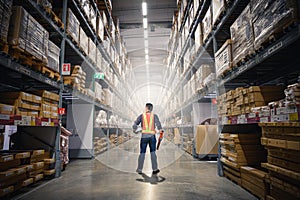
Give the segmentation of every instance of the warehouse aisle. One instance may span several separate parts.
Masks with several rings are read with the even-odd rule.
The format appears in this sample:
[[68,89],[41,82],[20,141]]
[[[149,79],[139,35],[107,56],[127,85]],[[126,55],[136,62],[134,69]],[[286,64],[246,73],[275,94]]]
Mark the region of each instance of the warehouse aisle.
[[[66,171],[62,173],[62,177],[51,181],[42,187],[30,193],[20,196],[14,199],[32,200],[73,199],[145,199],[202,199],[257,199],[238,186],[226,179],[217,176],[217,167],[215,162],[208,162],[195,160],[189,155],[185,153],[181,154],[179,149],[177,153],[170,146],[166,141],[158,156],[175,155],[182,155],[173,164],[161,169],[161,173],[156,177],[151,177],[151,172],[147,172],[143,175],[115,170],[101,163],[98,159],[92,160],[77,160],[70,163]],[[136,159],[122,155],[122,158],[116,154],[116,150],[111,150],[102,155],[104,157],[110,157],[115,163],[116,167],[118,162],[122,165],[127,165],[128,169],[136,167]],[[122,145],[119,149],[125,149],[128,151],[137,151],[138,138],[136,137]]]

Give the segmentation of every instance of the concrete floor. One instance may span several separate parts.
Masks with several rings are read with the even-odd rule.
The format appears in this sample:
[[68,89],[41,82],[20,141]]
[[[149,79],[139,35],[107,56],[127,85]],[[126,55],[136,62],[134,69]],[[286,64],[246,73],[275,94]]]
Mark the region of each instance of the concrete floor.
[[[130,171],[136,167],[136,161],[132,162],[130,157],[126,157],[127,162],[123,160],[118,160],[117,153],[112,150],[100,156],[105,157],[104,162],[102,157],[91,160],[76,160],[71,162],[60,178],[54,179],[26,194],[20,195],[13,199],[36,200],[50,200],[57,199],[61,200],[102,199],[108,200],[125,199],[131,200],[136,199],[150,200],[155,199],[189,200],[196,199],[206,200],[204,199],[222,199],[226,200],[231,199],[257,199],[240,187],[226,179],[217,176],[217,167],[216,162],[199,161],[194,159],[189,155],[185,153],[175,155],[173,146],[173,151],[168,153],[175,157],[174,162],[161,167],[161,173],[157,176],[151,176],[151,171],[146,171],[144,175],[139,175]],[[117,149],[121,149],[134,150],[132,152],[136,152],[136,146],[139,140],[136,138],[131,141],[124,144]],[[111,157],[114,162],[126,164],[132,167],[123,168],[119,165],[113,166],[111,161],[107,163],[107,157]],[[161,149],[166,148],[160,152],[167,153],[172,149],[170,144],[165,143]],[[147,160],[145,163],[146,168],[149,163]],[[161,154],[158,150],[158,157]],[[159,159],[159,165],[161,160]]]

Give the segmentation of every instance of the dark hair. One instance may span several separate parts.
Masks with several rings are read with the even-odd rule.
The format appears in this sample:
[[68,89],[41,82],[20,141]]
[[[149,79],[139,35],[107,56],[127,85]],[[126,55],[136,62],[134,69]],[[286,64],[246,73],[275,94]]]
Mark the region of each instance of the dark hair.
[[149,103],[146,103],[146,106],[150,112],[151,111],[153,110],[153,104]]

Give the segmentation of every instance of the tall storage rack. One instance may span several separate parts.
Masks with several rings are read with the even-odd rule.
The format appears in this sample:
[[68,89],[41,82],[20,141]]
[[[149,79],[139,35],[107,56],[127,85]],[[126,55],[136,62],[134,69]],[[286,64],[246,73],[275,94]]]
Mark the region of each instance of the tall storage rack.
[[[135,114],[133,109],[133,105],[128,105],[124,100],[131,90],[124,80],[131,78],[132,74],[129,61],[127,60],[126,51],[122,45],[120,35],[115,43],[112,39],[108,27],[104,26],[104,31],[105,37],[112,43],[111,47],[117,52],[116,57],[122,53],[122,62],[118,63],[112,58],[103,44],[104,38],[99,37],[84,13],[80,6],[81,1],[70,0],[72,1],[54,1],[53,5],[60,13],[60,17],[51,10],[44,7],[36,1],[30,0],[23,1],[15,0],[12,6],[21,6],[40,24],[49,32],[49,41],[60,47],[59,66],[65,63],[70,63],[73,65],[81,65],[87,75],[86,79],[91,83],[90,93],[83,91],[79,88],[71,87],[64,84],[61,67],[59,67],[59,74],[51,78],[47,75],[33,68],[21,61],[12,57],[8,52],[8,44],[1,44],[0,66],[1,68],[1,92],[12,91],[24,91],[29,92],[37,90],[43,90],[52,91],[60,96],[58,108],[66,108],[66,112],[70,112],[73,104],[77,106],[88,105],[91,110],[91,119],[88,123],[91,128],[89,131],[89,154],[82,157],[94,157],[94,147],[93,143],[94,127],[94,116],[99,110],[103,110],[108,113],[107,120],[112,115],[118,116],[123,122],[122,126],[118,127],[114,127],[107,122],[106,129],[102,130],[107,141],[109,140],[110,129],[113,128],[119,136],[124,134],[128,138],[128,126]],[[55,157],[55,177],[59,177],[61,172],[60,147],[60,121],[63,117],[59,116],[59,119],[48,119],[46,126],[18,125],[18,134],[24,134],[30,137],[21,146],[27,150],[32,147],[33,149],[42,148],[52,152]],[[87,36],[94,42],[102,57],[108,64],[108,68],[116,78],[120,84],[116,85],[111,81],[106,79],[98,80],[94,78],[94,74],[101,72],[106,73],[105,69],[97,68],[95,61],[87,57],[83,50],[67,31],[67,23],[68,10],[72,11],[79,22],[81,27]],[[120,104],[118,108],[112,106],[95,99],[93,92],[95,81],[112,93]],[[5,125],[14,125],[14,117],[7,115],[1,115],[1,128],[5,129]],[[87,1],[95,11],[95,16],[100,20],[102,20],[100,12],[95,1]],[[76,137],[77,131],[76,127],[69,127],[67,123],[67,127],[71,130]],[[111,14],[109,16],[110,23],[114,23]],[[64,115],[62,122],[65,127],[66,121]],[[103,1],[108,9],[107,1]],[[119,140],[119,143],[126,140]],[[124,108],[121,113],[120,108]]]
[[[258,87],[249,87],[275,85],[280,88],[299,82],[300,71],[299,66],[300,61],[297,53],[300,46],[299,1],[285,1],[283,5],[291,8],[292,12],[289,19],[283,23],[279,23],[277,29],[263,41],[253,50],[248,52],[242,59],[229,61],[230,54],[224,54],[223,61],[228,67],[220,73],[220,68],[213,66],[212,73],[216,74],[211,81],[203,84],[197,79],[196,84],[203,85],[187,99],[183,93],[186,88],[182,87],[199,69],[201,64],[208,64],[213,61],[217,62],[217,54],[231,44],[231,32],[230,28],[251,2],[253,7],[265,3],[268,7],[274,3],[270,1],[254,1],[244,0],[224,1],[205,0],[201,1],[178,1],[179,10],[185,11],[174,16],[173,31],[170,38],[168,64],[169,70],[166,74],[166,85],[172,85],[171,92],[166,92],[165,105],[171,104],[171,108],[166,111],[164,118],[170,124],[174,124],[174,115],[182,117],[182,113],[195,102],[201,102],[213,94],[218,100],[218,107],[222,108],[226,103],[223,99],[235,89],[243,93]],[[295,183],[299,184],[298,173],[291,168],[291,163],[298,162],[273,152],[287,152],[286,148],[295,150],[289,156],[294,156],[300,151],[288,146],[280,145],[278,138],[283,138],[280,142],[287,142],[297,143],[298,139],[287,138],[289,128],[297,132],[299,124],[299,101],[296,106],[289,114],[284,114],[285,120],[275,115],[275,118],[269,117],[275,113],[266,112],[267,118],[261,114],[243,114],[243,113],[218,116],[218,131],[220,135],[220,143],[218,157],[218,172],[219,176],[225,176],[249,190],[257,196],[264,199],[273,197],[276,199],[283,195],[299,196],[299,187],[297,191]],[[251,141],[261,149],[268,149],[268,163],[256,163],[257,169],[245,166],[236,171],[227,163],[223,165],[222,156],[226,154],[236,156],[225,150],[226,144],[246,140],[247,145]],[[193,54],[188,65],[184,66],[184,57],[191,52],[190,47],[195,47],[191,39],[195,39],[197,44],[197,28],[207,22],[207,15],[212,4],[223,2],[223,7],[209,28],[204,29],[206,37]],[[182,32],[192,7],[196,8],[188,29],[188,34]],[[253,162],[266,162],[266,155],[261,161],[257,153],[257,161],[250,156]],[[250,177],[249,175],[258,180],[253,186],[252,181],[242,176]],[[183,41],[180,41],[181,35],[185,35]],[[196,111],[192,109],[193,115],[197,115]],[[282,90],[279,99],[284,94]],[[275,136],[271,134],[279,134],[282,136]],[[266,178],[268,173],[271,179]],[[258,140],[263,135],[262,141]],[[265,170],[261,171],[261,165]],[[270,190],[268,183],[272,185]],[[267,142],[273,143],[268,146]],[[254,17],[260,16],[257,13]],[[175,51],[179,48],[179,53]],[[179,94],[179,98],[174,97]]]

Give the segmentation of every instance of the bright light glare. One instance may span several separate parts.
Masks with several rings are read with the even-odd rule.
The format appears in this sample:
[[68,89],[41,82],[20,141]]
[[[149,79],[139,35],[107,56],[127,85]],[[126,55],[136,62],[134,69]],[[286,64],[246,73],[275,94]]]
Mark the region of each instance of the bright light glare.
[[145,30],[146,28],[147,30],[148,26],[147,18],[143,18],[143,26]]
[[144,30],[144,38],[147,39],[148,37],[148,31],[146,30]]
[[146,47],[145,52],[145,54],[149,54],[149,51]]
[[149,42],[148,44],[148,40],[145,40],[144,42],[145,48],[148,48]]
[[148,3],[144,2],[142,4],[142,12],[143,16],[146,16],[147,14],[147,4]]

